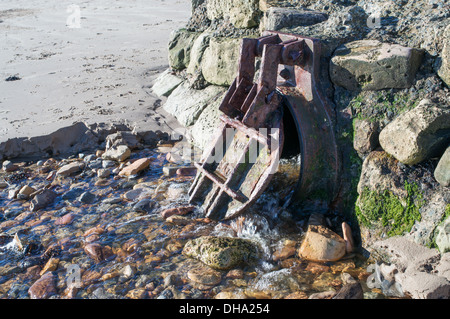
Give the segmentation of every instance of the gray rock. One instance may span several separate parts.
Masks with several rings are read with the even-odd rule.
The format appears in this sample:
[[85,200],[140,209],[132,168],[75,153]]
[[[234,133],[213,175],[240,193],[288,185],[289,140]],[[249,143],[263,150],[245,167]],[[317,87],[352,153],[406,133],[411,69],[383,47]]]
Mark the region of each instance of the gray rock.
[[58,175],[65,177],[72,175],[79,172],[84,168],[85,164],[84,162],[78,161],[74,161],[74,162],[67,164],[58,169],[57,174]]
[[198,72],[201,72],[201,63],[203,55],[205,51],[209,44],[212,35],[208,32],[203,32],[194,42],[190,54],[190,61],[186,71],[189,74],[194,75]]
[[443,253],[450,252],[450,217],[447,217],[436,229],[436,236],[435,240],[436,244],[438,247],[440,252]]
[[377,122],[372,121],[368,120],[364,120],[354,119],[354,135],[353,144],[354,148],[362,158],[366,156],[379,145],[378,138],[379,134],[378,130],[379,126]]
[[90,204],[94,202],[95,202],[96,198],[95,194],[89,193],[91,192],[85,191],[87,192],[84,192],[79,196],[78,201],[79,201],[86,204]]
[[190,53],[193,43],[199,34],[195,32],[191,32],[184,29],[178,29],[180,30],[173,31],[170,36],[168,49],[169,51],[168,55],[169,63],[170,67],[174,69],[180,70],[184,69],[189,65],[190,57]]
[[448,25],[445,30],[442,38],[443,48],[441,55],[441,65],[438,71],[438,74],[445,83],[449,86],[450,86],[450,25]]
[[279,30],[283,28],[287,28],[301,26],[307,26],[319,23],[324,21],[328,18],[327,14],[320,12],[307,9],[286,8],[282,7],[270,7],[265,13],[262,25],[263,30],[271,30],[275,31]]
[[166,102],[163,106],[164,110],[173,115],[178,121],[182,125],[186,127],[194,124],[201,113],[206,107],[208,105],[217,99],[225,90],[224,88],[216,86],[209,86],[202,90],[197,90],[190,88],[188,84],[185,82],[175,89],[171,95],[168,98]]
[[120,145],[124,145],[129,146],[130,150],[137,149],[142,147],[142,144],[140,139],[137,135],[132,132],[128,131],[121,131],[111,134],[106,137],[106,150],[116,147]]
[[216,20],[221,19],[228,18],[233,25],[237,28],[250,28],[256,26],[258,23],[260,11],[259,10],[259,0],[208,0],[206,5],[207,11],[207,15],[210,20]]
[[44,189],[44,190],[39,193],[39,194],[35,195],[32,201],[31,200],[30,210],[34,212],[46,207],[52,204],[55,199],[56,199],[57,195],[55,192],[49,189]]
[[330,62],[330,76],[334,84],[341,86],[351,91],[366,90],[377,90],[389,88],[408,88],[414,83],[415,75],[421,63],[423,51],[394,44],[382,43],[375,40],[360,40],[345,44],[337,48]]
[[422,100],[417,107],[400,115],[386,126],[380,133],[379,140],[381,145],[385,151],[401,162],[408,165],[414,165],[439,154],[441,154],[450,141],[450,109],[442,107],[433,103],[429,100]]
[[204,149],[208,144],[210,142],[221,122],[220,120],[220,116],[222,113],[219,109],[220,104],[223,99],[224,94],[218,97],[214,102],[209,104],[203,111],[198,118],[194,125],[190,128],[189,133],[189,138],[195,145],[201,149]]
[[399,284],[404,293],[409,293],[414,299],[448,299],[450,295],[450,282],[446,277],[441,275],[446,270],[442,269],[438,272],[431,271],[436,267],[441,266],[440,262],[441,256],[437,249],[431,249],[417,244],[403,237],[394,237],[377,242],[372,245],[372,254],[381,260],[388,264],[394,264],[398,272],[394,276],[395,282]]
[[229,87],[236,77],[238,69],[241,39],[229,38],[211,38],[208,48],[205,51],[202,57],[201,66],[202,74],[205,80],[210,83],[216,85]]
[[434,176],[439,183],[443,186],[450,186],[450,146],[449,146],[441,157],[436,168],[434,172]]
[[[169,96],[175,88],[179,86],[183,81],[180,77],[176,76],[170,69],[166,69],[161,75],[159,75],[152,87],[152,90],[156,95],[161,96]],[[192,64],[191,62],[189,65]]]
[[125,145],[118,145],[120,146],[110,148],[103,153],[102,158],[107,160],[120,161],[118,162],[124,161],[130,157],[131,153],[131,151],[129,147]]
[[446,208],[449,202],[450,196],[450,190],[443,190],[441,191],[436,191],[424,201],[423,205],[420,209],[421,218],[420,221],[416,221],[407,237],[418,244],[425,246],[430,246],[435,238],[436,232],[436,228],[441,222],[445,213]]

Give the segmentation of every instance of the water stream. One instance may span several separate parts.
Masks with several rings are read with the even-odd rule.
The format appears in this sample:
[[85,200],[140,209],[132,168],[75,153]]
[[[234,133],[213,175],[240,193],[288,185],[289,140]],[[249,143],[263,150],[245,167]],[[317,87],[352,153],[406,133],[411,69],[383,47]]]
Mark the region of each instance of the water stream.
[[[30,298],[29,289],[42,275],[51,260],[55,264],[49,269],[54,273],[56,289],[49,298],[213,298],[220,296],[251,298],[307,298],[314,293],[340,289],[343,284],[341,275],[344,271],[362,283],[366,298],[385,298],[381,290],[367,288],[367,261],[356,253],[337,262],[321,264],[301,260],[296,253],[305,231],[306,220],[293,217],[292,212],[281,208],[298,179],[299,158],[281,160],[280,168],[270,187],[247,213],[231,221],[217,222],[206,219],[199,208],[173,223],[165,221],[159,213],[168,208],[188,205],[187,192],[194,176],[165,176],[163,166],[183,166],[167,162],[165,148],[134,151],[130,159],[148,157],[153,159],[151,166],[136,177],[118,178],[113,174],[105,179],[97,177],[96,170],[106,164],[102,160],[86,154],[83,158],[59,159],[44,165],[43,160],[22,163],[18,171],[0,174],[0,181],[5,180],[10,186],[0,191],[0,210],[2,217],[0,225],[0,297],[5,298]],[[234,270],[217,272],[220,280],[212,285],[200,285],[187,276],[190,269],[206,266],[183,255],[182,250],[188,240],[206,235],[248,238],[258,244],[262,253],[258,263]],[[31,212],[29,199],[11,199],[12,190],[26,184],[36,189],[47,186],[57,193],[57,198],[45,208]],[[47,180],[48,174],[64,164],[76,160],[83,161],[87,164],[83,172],[70,177]],[[85,247],[90,244],[97,244],[104,248],[102,261],[87,255]],[[274,258],[279,250],[291,247],[289,257]],[[75,280],[79,288],[71,292],[68,288],[73,280],[73,268],[77,276]]]

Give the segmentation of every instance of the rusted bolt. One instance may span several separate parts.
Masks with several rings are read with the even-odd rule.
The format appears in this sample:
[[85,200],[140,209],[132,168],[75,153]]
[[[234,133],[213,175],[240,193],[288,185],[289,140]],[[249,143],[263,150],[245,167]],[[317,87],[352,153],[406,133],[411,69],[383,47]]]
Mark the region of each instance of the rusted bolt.
[[284,68],[279,74],[283,79],[288,80],[291,76],[291,72],[286,68]]

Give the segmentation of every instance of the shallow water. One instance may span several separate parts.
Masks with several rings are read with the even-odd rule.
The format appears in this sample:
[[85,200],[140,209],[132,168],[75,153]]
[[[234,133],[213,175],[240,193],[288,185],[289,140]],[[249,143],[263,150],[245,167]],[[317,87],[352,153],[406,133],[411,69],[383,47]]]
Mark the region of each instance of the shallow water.
[[[299,259],[295,252],[301,242],[306,221],[292,216],[288,210],[281,208],[298,178],[299,159],[281,160],[281,166],[270,187],[247,213],[231,221],[215,222],[204,218],[200,208],[189,214],[178,224],[169,223],[162,218],[160,212],[168,208],[188,205],[187,191],[193,180],[192,176],[165,176],[162,169],[166,165],[183,166],[168,163],[165,156],[168,149],[162,148],[163,154],[156,149],[147,149],[133,152],[131,158],[152,157],[151,167],[135,177],[119,178],[115,175],[102,179],[97,177],[95,169],[101,167],[102,160],[91,160],[82,173],[66,178],[58,177],[52,181],[45,180],[48,174],[67,162],[81,159],[57,160],[51,165],[33,162],[24,163],[17,172],[0,174],[0,182],[4,178],[10,183],[9,187],[0,191],[1,232],[0,251],[0,297],[5,298],[30,298],[29,289],[40,277],[50,259],[57,265],[50,269],[56,277],[56,291],[49,298],[214,298],[218,296],[254,298],[306,298],[314,293],[339,289],[343,284],[340,273],[347,272],[362,283],[368,298],[384,298],[381,290],[367,288],[367,261],[357,254],[337,262],[322,264],[309,262]],[[193,281],[188,275],[189,269],[206,267],[198,261],[188,258],[181,253],[187,240],[205,235],[239,237],[252,240],[260,246],[261,258],[257,264],[246,266],[237,271],[218,271],[220,280],[212,286]],[[51,205],[35,212],[30,212],[30,200],[8,199],[8,194],[14,187],[27,184],[37,189],[47,186],[59,194]],[[83,249],[92,242],[104,248],[104,260],[96,261]],[[277,252],[289,242],[292,247],[290,256],[274,260]],[[84,191],[96,196],[80,198]],[[71,291],[67,287],[75,282],[78,288]]]

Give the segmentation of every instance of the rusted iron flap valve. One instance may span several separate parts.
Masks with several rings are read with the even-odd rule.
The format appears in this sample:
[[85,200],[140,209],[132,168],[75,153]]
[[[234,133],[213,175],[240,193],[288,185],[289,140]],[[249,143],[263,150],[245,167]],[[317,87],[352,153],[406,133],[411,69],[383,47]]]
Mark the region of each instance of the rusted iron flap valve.
[[[293,198],[295,200],[302,200],[318,194],[326,194],[330,200],[336,195],[339,163],[330,106],[322,94],[319,86],[320,40],[266,30],[259,39],[242,39],[238,74],[225,96],[219,108],[224,113],[221,117],[221,124],[215,136],[204,152],[200,163],[194,163],[198,170],[196,177],[189,191],[190,203],[201,202],[206,216],[216,220],[233,218],[247,209],[267,187],[277,169],[284,142],[283,109],[287,109],[292,115],[296,126],[297,136],[288,138],[295,138],[299,140],[301,157],[300,177]],[[259,78],[255,84],[255,63],[257,57],[261,57]]]

